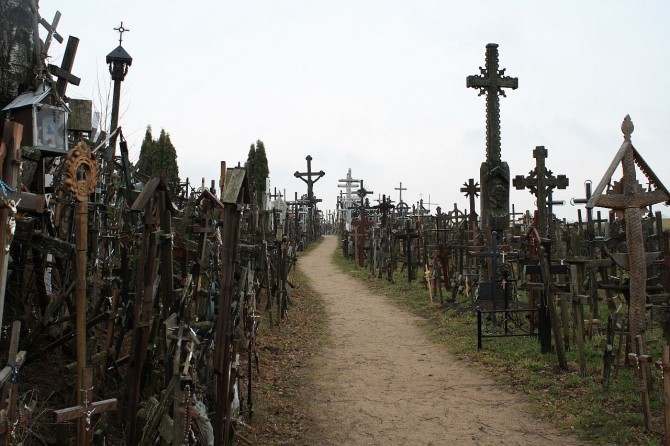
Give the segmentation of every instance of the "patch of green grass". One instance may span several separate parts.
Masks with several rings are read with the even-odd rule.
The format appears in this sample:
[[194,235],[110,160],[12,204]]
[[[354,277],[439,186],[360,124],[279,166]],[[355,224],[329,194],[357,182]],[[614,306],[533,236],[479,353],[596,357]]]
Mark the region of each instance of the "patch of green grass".
[[[572,432],[584,440],[597,444],[636,445],[650,445],[661,444],[663,439],[662,408],[657,390],[660,374],[654,370],[655,387],[652,393],[652,432],[644,432],[639,393],[636,389],[633,370],[621,363],[616,379],[612,368],[609,388],[605,389],[601,383],[602,365],[602,339],[585,340],[586,362],[586,377],[579,376],[578,355],[576,346],[566,353],[570,370],[566,372],[559,369],[556,354],[541,354],[538,339],[517,337],[497,339],[484,339],[483,350],[477,351],[477,321],[470,302],[462,295],[457,296],[456,302],[440,306],[439,297],[431,304],[420,273],[418,280],[408,284],[406,273],[395,272],[393,283],[370,276],[369,271],[344,258],[338,248],[331,258],[341,270],[360,280],[371,289],[387,296],[392,301],[425,319],[424,329],[431,339],[447,347],[453,354],[469,360],[471,364],[503,386],[508,386],[527,395],[533,414],[554,423],[558,428]],[[648,346],[653,360],[659,359],[661,346],[659,329],[648,330]],[[607,305],[601,305],[600,321],[607,321]]]

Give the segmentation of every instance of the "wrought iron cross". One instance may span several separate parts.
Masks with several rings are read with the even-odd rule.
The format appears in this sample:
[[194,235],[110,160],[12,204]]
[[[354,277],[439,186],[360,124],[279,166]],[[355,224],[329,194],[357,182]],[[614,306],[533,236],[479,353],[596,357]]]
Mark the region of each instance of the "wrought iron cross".
[[131,31],[123,26],[123,22],[121,20],[121,23],[119,27],[118,28],[114,28],[114,30],[119,32],[119,44],[121,47],[122,43],[122,35],[124,32],[128,32]]
[[399,192],[399,199],[398,204],[403,203],[402,198],[402,192],[403,190],[407,190],[407,188],[403,188],[402,186],[402,182],[400,182],[400,184],[398,188],[394,188],[394,190],[398,190]]
[[468,76],[466,80],[466,86],[469,88],[476,88],[480,90],[479,95],[487,94],[486,111],[487,115],[486,158],[487,162],[500,163],[501,159],[500,112],[499,95],[506,96],[503,88],[510,88],[514,89],[518,88],[518,78],[504,75],[506,69],[499,70],[498,44],[490,43],[486,47],[486,57],[485,55],[486,68],[479,67],[481,74]]
[[518,175],[513,180],[514,187],[519,190],[526,188],[537,198],[538,216],[539,221],[538,228],[541,237],[547,237],[548,233],[547,204],[547,199],[550,193],[554,188],[565,189],[569,184],[569,179],[564,175],[560,175],[554,177],[552,171],[546,168],[545,161],[548,156],[548,152],[544,146],[537,146],[533,152],[533,156],[536,160],[536,167],[530,171],[528,176]]

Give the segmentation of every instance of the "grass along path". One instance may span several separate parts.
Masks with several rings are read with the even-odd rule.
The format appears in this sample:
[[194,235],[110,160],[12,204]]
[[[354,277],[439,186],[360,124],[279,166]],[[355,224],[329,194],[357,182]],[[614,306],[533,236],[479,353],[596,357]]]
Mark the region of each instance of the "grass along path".
[[[369,276],[369,271],[361,269],[353,262],[344,258],[338,248],[331,257],[341,270],[363,283],[371,290],[388,296],[391,301],[423,318],[425,330],[436,343],[443,345],[460,359],[468,361],[503,386],[526,394],[536,416],[550,421],[560,429],[573,432],[583,439],[598,444],[635,445],[662,445],[663,433],[661,406],[656,388],[651,398],[653,415],[652,432],[644,433],[639,394],[636,390],[633,374],[630,368],[621,366],[617,379],[612,379],[609,389],[605,390],[601,384],[602,356],[602,339],[597,337],[587,342],[587,377],[579,377],[576,348],[567,353],[571,371],[567,373],[558,370],[556,355],[541,355],[538,341],[533,338],[512,338],[485,340],[482,351],[477,351],[477,329],[475,313],[468,310],[469,306],[459,294],[457,300],[460,304],[444,308],[430,303],[422,279],[408,284],[406,273],[395,273],[395,283]],[[660,358],[660,330],[650,325],[648,346],[654,361]],[[660,373],[654,369],[655,383],[659,383]]]

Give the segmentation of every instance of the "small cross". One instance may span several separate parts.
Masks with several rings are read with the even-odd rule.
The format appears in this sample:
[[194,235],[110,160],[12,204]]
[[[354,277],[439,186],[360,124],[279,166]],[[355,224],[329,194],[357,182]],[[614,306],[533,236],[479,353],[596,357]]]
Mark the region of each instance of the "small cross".
[[43,47],[41,51],[41,56],[46,59],[51,42],[52,38],[55,38],[59,43],[63,43],[63,37],[55,30],[59,22],[61,15],[60,11],[56,11],[54,18],[50,25],[44,18],[40,18],[40,23],[47,31],[47,36],[44,43]]
[[114,28],[114,30],[119,32],[119,44],[121,47],[122,41],[122,35],[124,32],[128,32],[131,31],[123,26],[123,22],[121,20],[121,23],[119,27],[118,28]]
[[407,190],[407,188],[403,188],[402,186],[402,182],[400,182],[400,184],[398,188],[394,188],[394,190],[398,190],[399,192],[399,203],[402,203],[402,192],[403,190]]
[[479,196],[479,192],[482,192],[478,182],[476,182],[471,177],[467,182],[463,183],[463,187],[459,190],[464,193],[467,198],[469,198],[470,206],[470,217],[469,215],[471,229],[476,225],[478,216],[475,210],[475,198]]
[[81,394],[80,398],[82,403],[76,406],[68,408],[55,410],[55,421],[58,423],[75,420],[78,420],[81,428],[79,444],[86,445],[90,444],[92,436],[91,416],[111,411],[117,409],[117,402],[116,398],[100,401],[92,402],[93,382],[93,367],[87,366],[84,370],[84,376],[82,382],[84,387],[80,389]]

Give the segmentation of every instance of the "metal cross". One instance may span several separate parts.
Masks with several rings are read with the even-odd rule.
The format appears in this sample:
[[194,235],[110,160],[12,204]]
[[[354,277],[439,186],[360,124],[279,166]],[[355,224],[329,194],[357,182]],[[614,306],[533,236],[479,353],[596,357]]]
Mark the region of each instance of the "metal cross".
[[400,184],[398,188],[394,188],[394,190],[398,190],[399,192],[399,199],[398,203],[403,203],[402,198],[402,192],[403,190],[407,190],[407,188],[403,188],[402,186],[402,182],[400,182]]
[[547,204],[547,199],[550,193],[554,188],[565,189],[569,184],[569,179],[564,175],[560,175],[554,177],[552,171],[546,168],[545,163],[548,153],[544,146],[537,146],[533,152],[533,156],[536,160],[536,167],[530,171],[528,176],[518,175],[513,179],[513,184],[516,189],[521,190],[525,188],[529,189],[530,193],[536,196],[537,200],[538,214],[539,223],[538,228],[541,237],[548,237]]
[[123,26],[123,22],[121,20],[121,23],[119,27],[118,28],[114,28],[114,30],[119,32],[119,44],[121,47],[122,41],[122,35],[124,32],[128,32],[131,31]]
[[486,93],[487,97],[486,108],[487,115],[486,158],[487,162],[491,162],[500,163],[501,159],[500,112],[499,95],[507,96],[502,88],[510,88],[514,89],[518,88],[518,78],[506,76],[504,76],[505,69],[499,70],[498,44],[490,43],[486,45],[486,68],[479,67],[481,75],[472,75],[467,77],[465,85],[469,88],[476,88],[480,90],[480,96]]
[[479,192],[482,192],[478,182],[475,182],[473,178],[470,178],[467,182],[463,184],[464,187],[460,188],[460,191],[464,193],[466,198],[469,198],[470,211],[469,215],[470,229],[473,229],[477,223],[477,219],[478,215],[475,210],[475,198],[479,196]]

